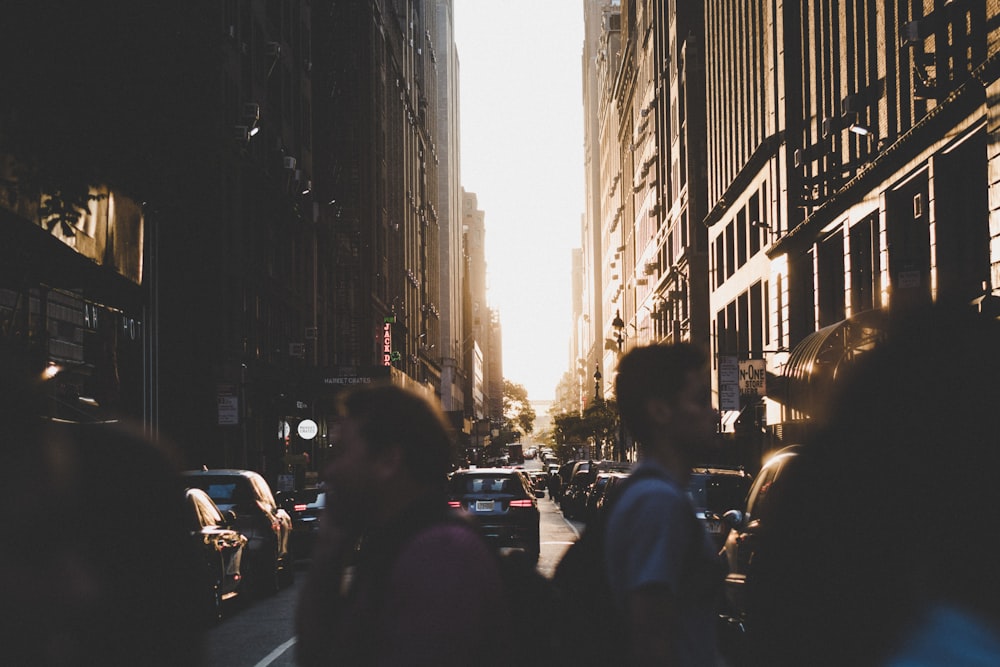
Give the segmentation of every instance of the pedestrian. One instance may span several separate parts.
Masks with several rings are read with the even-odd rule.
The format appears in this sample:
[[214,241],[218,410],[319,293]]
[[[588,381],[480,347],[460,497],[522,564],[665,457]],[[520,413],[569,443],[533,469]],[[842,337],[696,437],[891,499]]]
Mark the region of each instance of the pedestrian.
[[124,423],[67,423],[44,417],[57,375],[33,367],[20,355],[0,353],[0,485],[0,504],[4,509],[4,537],[0,541],[0,642],[3,664],[45,667],[134,666],[168,667],[203,664],[204,614],[204,563],[191,536],[176,452],[164,443],[151,443],[140,431]]
[[632,473],[640,478],[629,484],[615,502],[607,519],[605,550],[607,572],[612,594],[624,618],[629,665],[717,665],[716,616],[724,578],[723,566],[699,520],[685,490],[698,452],[711,445],[715,436],[716,414],[711,404],[706,354],[693,344],[639,346],[621,358],[616,379],[616,397],[622,422],[639,445],[639,459]]
[[861,355],[854,368],[845,373],[818,426],[776,481],[766,531],[761,533],[746,579],[750,664],[882,667],[1000,665],[1000,588],[995,577],[996,562],[991,511],[1000,505],[1000,454],[996,424],[1000,354],[1000,322],[961,308],[940,305],[891,318],[885,344]]
[[501,642],[510,641],[501,627],[509,618],[496,557],[473,526],[449,513],[445,487],[452,457],[450,433],[440,410],[428,400],[408,390],[389,385],[374,385],[353,390],[339,401],[338,417],[331,430],[331,457],[323,472],[327,487],[327,508],[297,612],[297,659],[303,667],[372,665],[457,666],[480,663],[502,664]]

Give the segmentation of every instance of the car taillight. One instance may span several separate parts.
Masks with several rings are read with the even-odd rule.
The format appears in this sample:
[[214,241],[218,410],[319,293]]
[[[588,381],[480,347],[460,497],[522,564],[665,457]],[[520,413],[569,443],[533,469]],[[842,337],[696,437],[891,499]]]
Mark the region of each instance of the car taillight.
[[449,507],[454,508],[461,508],[461,502],[459,501],[449,501],[448,503]]
[[306,510],[308,506],[307,504],[296,504],[293,508],[295,512],[302,512]]
[[534,502],[529,499],[523,500],[512,500],[508,503],[510,507],[522,507],[520,508],[528,507],[532,507]]

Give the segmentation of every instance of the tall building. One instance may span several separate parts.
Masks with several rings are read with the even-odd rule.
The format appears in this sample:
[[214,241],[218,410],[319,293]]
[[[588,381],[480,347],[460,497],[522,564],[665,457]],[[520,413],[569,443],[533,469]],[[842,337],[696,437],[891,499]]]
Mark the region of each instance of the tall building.
[[[711,302],[720,404],[726,416],[722,426],[751,452],[800,437],[817,407],[845,367],[882,339],[888,318],[912,305],[934,301],[956,301],[990,308],[997,288],[990,211],[998,207],[990,187],[990,123],[997,106],[988,93],[997,86],[995,21],[1000,9],[994,2],[937,2],[899,3],[875,0],[841,6],[839,12],[827,13],[820,1],[766,5],[706,0],[709,149],[709,229],[712,259]],[[739,387],[737,377],[763,373],[767,389]]]
[[[459,159],[458,69],[451,0],[228,2],[155,8],[110,0],[93,9],[43,1],[4,11],[0,118],[0,231],[16,259],[2,262],[0,292],[3,344],[64,368],[52,405],[52,416],[95,419],[128,415],[181,445],[191,465],[249,467],[301,483],[306,470],[315,470],[327,449],[327,419],[334,396],[345,387],[384,378],[439,398],[466,434],[469,324],[465,313],[467,270]],[[480,341],[499,340],[499,326],[483,301]],[[500,376],[499,358],[483,357],[484,377]],[[314,437],[298,435],[304,420],[317,421]]]

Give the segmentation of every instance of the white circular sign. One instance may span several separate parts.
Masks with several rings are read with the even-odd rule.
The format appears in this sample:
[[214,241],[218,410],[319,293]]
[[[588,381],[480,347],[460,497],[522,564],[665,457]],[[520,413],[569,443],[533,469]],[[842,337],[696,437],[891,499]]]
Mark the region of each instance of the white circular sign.
[[298,424],[297,431],[298,434],[302,439],[309,440],[315,437],[318,432],[318,426],[315,421],[309,419],[305,419]]

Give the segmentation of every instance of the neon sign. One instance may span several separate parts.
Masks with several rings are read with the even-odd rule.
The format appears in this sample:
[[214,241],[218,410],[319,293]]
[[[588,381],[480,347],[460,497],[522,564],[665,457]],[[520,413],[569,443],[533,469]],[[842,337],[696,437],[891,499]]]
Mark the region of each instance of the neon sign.
[[392,358],[392,343],[391,322],[385,322],[383,326],[383,332],[382,337],[383,347],[382,366],[391,366]]

